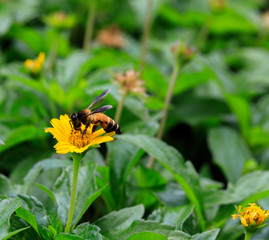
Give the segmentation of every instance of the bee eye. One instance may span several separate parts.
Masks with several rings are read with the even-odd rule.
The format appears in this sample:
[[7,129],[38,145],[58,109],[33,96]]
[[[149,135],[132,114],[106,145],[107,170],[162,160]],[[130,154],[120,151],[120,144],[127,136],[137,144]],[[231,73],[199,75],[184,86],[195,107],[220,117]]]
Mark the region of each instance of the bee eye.
[[74,112],[71,116],[71,119],[74,120],[76,119],[76,114]]

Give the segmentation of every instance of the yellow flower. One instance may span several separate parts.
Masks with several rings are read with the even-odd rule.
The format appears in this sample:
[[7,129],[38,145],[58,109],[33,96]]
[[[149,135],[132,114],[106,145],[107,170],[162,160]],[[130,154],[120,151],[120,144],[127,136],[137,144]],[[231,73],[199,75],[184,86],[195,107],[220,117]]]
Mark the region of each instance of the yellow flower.
[[240,214],[233,214],[232,216],[234,221],[237,217],[240,217],[241,222],[243,226],[258,226],[265,222],[266,221],[269,215],[269,210],[263,210],[254,203],[249,203],[250,206],[245,208],[244,211],[241,211],[242,207],[240,206],[239,205],[238,212]]
[[106,133],[104,129],[102,128],[98,130],[93,132],[93,126],[91,123],[86,132],[82,138],[82,133],[86,126],[82,124],[81,131],[73,129],[70,124],[70,120],[69,116],[65,114],[60,116],[60,119],[52,119],[51,122],[52,127],[45,129],[45,132],[49,132],[57,139],[58,143],[54,147],[57,153],[61,154],[65,154],[69,152],[81,153],[87,150],[88,148],[96,146],[104,142],[108,142],[114,140],[112,137],[116,132],[112,132]]
[[25,68],[32,73],[37,74],[42,70],[45,60],[45,54],[44,52],[40,52],[37,58],[33,60],[29,59],[26,60],[24,64]]

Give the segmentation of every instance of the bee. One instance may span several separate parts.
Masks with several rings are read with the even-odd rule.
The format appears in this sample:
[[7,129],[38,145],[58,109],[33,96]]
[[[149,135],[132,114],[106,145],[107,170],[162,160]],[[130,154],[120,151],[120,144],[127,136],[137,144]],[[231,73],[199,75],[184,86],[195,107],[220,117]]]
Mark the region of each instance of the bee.
[[106,105],[99,108],[93,111],[91,110],[95,108],[96,108],[103,102],[105,97],[110,91],[110,89],[107,89],[101,94],[85,109],[78,112],[77,114],[73,113],[71,116],[70,124],[75,130],[79,130],[82,131],[81,128],[81,123],[85,124],[85,128],[82,134],[82,138],[85,133],[86,133],[87,129],[91,123],[97,127],[97,125],[101,126],[106,132],[110,132],[114,131],[118,134],[121,134],[121,131],[119,125],[112,119],[103,113],[101,113],[105,111],[112,108],[112,106],[110,105]]

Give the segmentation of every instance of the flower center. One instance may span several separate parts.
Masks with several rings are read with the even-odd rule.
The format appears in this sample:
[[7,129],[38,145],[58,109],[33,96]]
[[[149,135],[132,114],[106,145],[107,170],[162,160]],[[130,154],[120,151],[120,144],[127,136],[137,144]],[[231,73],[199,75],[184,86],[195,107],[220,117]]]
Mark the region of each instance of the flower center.
[[71,132],[69,139],[70,143],[75,146],[79,148],[82,148],[87,145],[91,142],[90,134],[87,131],[82,137],[82,132],[79,130],[72,129]]

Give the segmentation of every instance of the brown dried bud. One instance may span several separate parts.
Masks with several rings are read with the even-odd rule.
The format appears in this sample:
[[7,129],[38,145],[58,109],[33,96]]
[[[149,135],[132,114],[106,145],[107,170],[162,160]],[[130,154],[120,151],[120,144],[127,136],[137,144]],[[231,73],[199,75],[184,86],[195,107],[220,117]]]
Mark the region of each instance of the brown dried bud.
[[191,47],[185,43],[181,41],[179,41],[179,42],[171,47],[171,50],[173,54],[181,63],[185,63],[192,59],[194,56],[196,52],[195,48],[193,47]]
[[98,42],[103,45],[105,46],[119,48],[124,47],[125,43],[122,33],[118,27],[114,26],[111,26],[106,29],[101,30],[98,35],[97,38]]
[[210,3],[209,3],[212,10],[215,11],[221,11],[225,9],[227,4],[226,0],[210,0]]
[[267,11],[263,13],[262,18],[263,26],[267,29],[269,29],[269,11]]
[[139,93],[145,95],[145,88],[141,86],[144,84],[144,81],[140,79],[139,80],[140,74],[139,72],[136,72],[133,70],[134,69],[126,71],[123,75],[121,74],[115,74],[116,83],[119,85],[120,91],[121,92],[128,92]]

